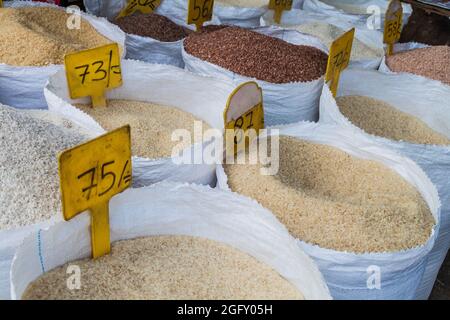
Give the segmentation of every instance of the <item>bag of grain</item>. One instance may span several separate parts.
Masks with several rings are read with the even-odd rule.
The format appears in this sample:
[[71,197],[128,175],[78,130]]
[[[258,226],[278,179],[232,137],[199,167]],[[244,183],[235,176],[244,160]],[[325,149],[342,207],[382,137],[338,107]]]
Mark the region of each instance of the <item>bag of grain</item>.
[[127,54],[126,58],[135,60],[139,60],[154,63],[168,64],[183,68],[184,64],[181,55],[182,39],[186,37],[192,31],[186,27],[181,26],[176,24],[164,16],[154,13],[149,14],[144,14],[128,16],[116,19],[113,23],[117,24],[123,31],[127,32],[126,47],[127,45]]
[[[327,48],[330,48],[332,42],[345,32],[355,27],[355,38],[353,44],[350,66],[374,69],[378,69],[384,54],[384,50],[383,37],[382,33],[376,30],[369,30],[366,25],[349,23],[338,16],[331,16],[322,14],[306,12],[302,10],[296,10],[294,9],[283,14],[280,26],[287,29],[291,29],[314,36],[320,39]],[[273,16],[269,14],[265,14],[262,18],[262,25],[274,25]]]
[[[196,75],[173,66],[152,64],[129,60],[122,60],[123,86],[107,92],[108,108],[91,108],[87,99],[70,100],[64,72],[60,71],[51,78],[45,89],[45,93],[49,109],[71,120],[92,133],[98,135],[126,124],[130,124],[132,140],[134,186],[143,186],[163,180],[172,180],[214,185],[215,181],[215,165],[202,162],[197,164],[179,164],[187,162],[172,157],[173,148],[181,144],[172,140],[173,130],[187,130],[191,136],[202,135],[208,127],[223,130],[223,112],[229,96],[236,87],[230,82]],[[202,140],[197,139],[194,144],[183,145],[191,151],[186,153],[194,155],[197,160],[198,152],[202,152]],[[201,124],[198,133],[196,127],[197,123]]]
[[[129,0],[84,0],[84,4],[87,12],[99,16],[105,17],[111,21],[115,20],[120,13],[128,4]],[[166,17],[178,25],[191,28],[192,26],[187,25],[187,1],[181,0],[162,0],[160,4],[154,12],[158,14]],[[215,16],[213,16],[212,20],[205,23],[205,25],[212,24],[220,24],[219,19]]]
[[450,87],[450,46],[430,46],[418,43],[399,43],[394,46],[394,54],[390,56],[384,57],[379,70],[386,73],[408,73],[416,75],[417,77],[430,79],[430,81],[438,81]]
[[342,74],[340,82],[337,103],[325,88],[321,99],[320,116],[320,122],[331,122],[350,129],[357,134],[362,134],[373,140],[399,152],[415,161],[427,174],[437,187],[442,204],[441,224],[435,245],[429,257],[423,280],[417,291],[416,298],[421,299],[427,299],[430,293],[441,265],[450,246],[450,135],[450,88],[438,82],[408,74],[385,74],[371,71],[357,70],[348,70]]
[[15,250],[25,236],[36,229],[48,226],[56,220],[60,220],[62,216],[56,214],[60,211],[61,205],[59,183],[57,154],[61,151],[74,146],[93,137],[89,133],[70,121],[51,113],[47,110],[21,110],[5,106],[0,104],[0,239],[0,299],[7,299],[9,295],[9,273],[11,261]]
[[[124,55],[125,35],[118,27],[111,24],[104,19],[94,17],[84,13],[65,13],[64,8],[44,3],[25,1],[4,2],[5,9],[0,9],[0,26],[3,31],[0,35],[0,102],[18,108],[47,108],[43,93],[43,89],[50,75],[62,68],[65,54],[106,44],[117,41]],[[78,27],[78,20],[81,14],[80,26]]]
[[[96,260],[85,259],[91,255],[89,216],[85,213],[68,222],[58,223],[45,230],[40,230],[27,238],[17,250],[11,271],[11,298],[60,299],[276,299],[331,299],[327,287],[314,262],[296,245],[295,241],[271,213],[248,198],[203,186],[162,182],[155,185],[138,189],[130,189],[114,197],[110,203],[110,221],[112,248],[112,254]],[[81,290],[67,289],[67,265],[78,266],[80,271]]]
[[440,219],[440,201],[435,187],[426,175],[412,160],[405,158],[362,135],[336,125],[307,123],[299,123],[279,128],[279,171],[273,176],[263,176],[260,171],[261,165],[227,165],[218,169],[222,187],[227,184],[232,191],[251,197],[270,210],[286,225],[291,234],[296,237],[301,248],[315,260],[323,274],[334,299],[413,299],[424,272],[428,256],[435,242]]
[[294,31],[271,26],[248,30],[236,27],[229,27],[213,32],[188,36],[184,41],[182,54],[186,69],[195,73],[211,76],[217,78],[230,80],[237,84],[251,80],[256,81],[263,90],[265,120],[268,125],[282,124],[296,122],[302,120],[316,121],[318,117],[318,104],[327,62],[327,49],[317,38]]

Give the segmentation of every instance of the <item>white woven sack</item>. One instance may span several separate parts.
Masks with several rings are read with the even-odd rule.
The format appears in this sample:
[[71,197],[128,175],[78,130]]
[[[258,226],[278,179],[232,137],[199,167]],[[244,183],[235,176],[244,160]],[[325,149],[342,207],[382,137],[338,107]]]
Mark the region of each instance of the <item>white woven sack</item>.
[[[384,53],[383,34],[376,30],[369,30],[366,25],[362,24],[350,23],[341,17],[317,13],[313,13],[296,9],[293,10],[283,13],[281,24],[284,28],[295,28],[295,26],[316,22],[327,23],[335,26],[345,31],[355,28],[355,38],[369,47]],[[383,55],[381,55],[377,58],[369,58],[350,61],[350,67],[357,67],[371,69],[377,69],[380,65]],[[273,15],[269,14],[265,14],[261,19],[261,25],[266,26],[274,24]]]
[[[361,134],[336,125],[304,122],[280,127],[280,134],[293,137],[312,142],[332,146],[358,158],[376,161],[395,171],[407,181],[416,187],[427,203],[436,221],[436,224],[427,242],[423,245],[412,249],[394,252],[358,254],[327,249],[298,240],[299,246],[314,259],[323,275],[334,299],[378,300],[403,299],[414,299],[424,273],[429,254],[435,242],[440,219],[440,200],[435,187],[423,171],[411,160],[401,156],[371,139]],[[381,289],[369,288],[368,281],[373,267],[379,268]],[[229,190],[226,175],[222,166],[217,166],[218,186]]]
[[[367,96],[384,101],[401,111],[414,116],[423,121],[432,129],[450,138],[450,87],[434,81],[408,74],[384,74],[373,71],[355,70],[347,70],[341,75],[338,96],[356,95]],[[398,152],[412,159],[423,169],[437,187],[442,204],[441,225],[436,243],[430,255],[423,281],[417,290],[416,299],[427,299],[431,292],[440,267],[450,246],[450,146],[442,146],[426,145],[395,141],[367,134],[351,123],[339,110],[335,101],[328,90],[324,88],[320,109],[320,122],[327,123],[335,123],[350,130],[356,134],[361,134]]]
[[[35,108],[45,109],[47,106],[43,93],[43,89],[49,77],[64,67],[61,65],[52,65],[43,67],[21,66],[13,66],[0,63],[0,103],[18,108],[30,109]],[[123,56],[125,56],[125,34],[117,27],[111,24],[105,19],[95,17],[85,13],[81,13],[82,18],[86,20],[101,34],[107,38],[119,44],[123,49]],[[4,2],[4,7],[31,7],[44,6],[57,8],[64,11],[65,9],[57,6],[39,2],[21,1]]]
[[[318,120],[318,106],[320,94],[324,80],[324,76],[309,82],[296,82],[281,84],[275,84],[240,75],[216,65],[202,60],[187,53],[183,47],[182,54],[186,69],[195,73],[233,81],[236,85],[248,81],[255,81],[262,87],[264,104],[265,120],[267,125],[271,125],[291,123],[303,120],[314,121]],[[252,29],[254,31],[270,36],[279,38],[292,44],[313,46],[327,53],[328,55],[328,50],[317,38],[294,31],[271,26]]]
[[[297,245],[295,241],[271,213],[248,198],[203,186],[163,182],[149,187],[128,190],[114,197],[110,203],[110,225],[112,242],[120,240],[159,235],[185,235],[206,238],[227,244],[244,252],[270,266],[302,292],[306,299],[330,299],[329,291],[316,265]],[[91,256],[90,233],[89,228],[90,220],[88,214],[85,213],[68,222],[62,222],[35,232],[25,240],[16,252],[11,271],[11,299],[20,299],[24,291],[31,282],[44,273],[70,261]]]
[[[235,88],[232,83],[211,78],[195,75],[170,65],[160,65],[128,60],[122,60],[122,68],[123,86],[107,92],[107,99],[120,99],[151,102],[162,105],[171,106],[190,113],[209,124],[213,128],[223,130],[224,125],[223,114],[229,96]],[[184,164],[178,165],[171,157],[155,159],[133,157],[133,176],[134,186],[143,186],[164,180],[177,181],[215,185],[215,164]],[[106,132],[98,122],[72,104],[79,103],[89,103],[87,99],[70,100],[64,72],[60,71],[51,78],[45,89],[45,94],[50,110],[70,120],[94,134],[100,135]],[[198,151],[202,146],[197,144],[193,146],[191,154]]]

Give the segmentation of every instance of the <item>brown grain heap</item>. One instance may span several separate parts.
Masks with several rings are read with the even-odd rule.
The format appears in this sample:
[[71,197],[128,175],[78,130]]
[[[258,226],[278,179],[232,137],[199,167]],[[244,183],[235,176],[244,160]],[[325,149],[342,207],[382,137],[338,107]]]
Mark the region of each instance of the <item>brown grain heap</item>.
[[81,19],[81,29],[68,29],[67,24],[71,16],[63,10],[53,8],[31,7],[25,7],[23,8],[4,8],[0,10],[0,59],[0,63],[3,63],[16,66],[46,66],[52,64],[64,64],[64,55],[75,52],[108,44],[112,42],[100,34],[85,20]]
[[191,31],[188,29],[178,25],[166,17],[155,13],[151,13],[149,14],[139,14],[118,18],[114,23],[120,27],[123,31],[127,33],[155,39],[165,42],[172,42],[180,40],[186,37]]
[[396,251],[415,247],[424,244],[431,235],[434,219],[428,207],[416,189],[396,173],[377,162],[354,158],[341,150],[325,145],[315,144],[291,137],[281,136],[280,141],[280,169],[276,176],[264,176],[260,174],[260,165],[226,165],[225,169],[231,190],[250,197],[254,199],[273,212],[288,229],[293,236],[307,242],[325,248],[358,253]]
[[[252,299],[303,299],[303,295],[290,283],[268,266],[248,255],[227,245],[211,240],[187,236],[153,236],[131,240],[120,241],[113,244],[111,254],[95,260],[88,259],[72,262],[48,272],[29,285],[22,299],[125,299],[129,300],[180,299]],[[67,286],[67,266],[76,264],[81,270],[81,290],[69,290]]]
[[[93,108],[88,105],[77,105],[77,107],[92,117],[106,130],[112,130],[127,124],[131,125],[132,155],[154,159],[171,156],[173,148],[181,143],[171,140],[172,132],[177,129],[184,129],[193,132],[195,121],[201,121],[189,113],[173,107],[163,106],[145,102],[126,100],[109,100],[107,108]],[[207,123],[202,122],[202,127],[205,131],[210,128]],[[191,143],[183,143],[183,147],[189,147]]]
[[450,85],[450,46],[433,46],[431,47],[423,48],[400,52],[386,57],[387,66],[394,72],[406,72],[422,76],[442,82],[447,85]]
[[186,52],[196,57],[242,75],[273,83],[305,82],[319,79],[325,73],[327,61],[327,54],[316,48],[303,45],[295,45],[282,40],[238,27],[228,27],[213,32],[187,37],[184,42]]
[[400,111],[383,101],[363,96],[346,96],[336,98],[341,113],[355,125],[370,134],[398,141],[404,141],[421,144],[442,145],[450,145],[450,139],[428,127],[426,123],[415,117]]

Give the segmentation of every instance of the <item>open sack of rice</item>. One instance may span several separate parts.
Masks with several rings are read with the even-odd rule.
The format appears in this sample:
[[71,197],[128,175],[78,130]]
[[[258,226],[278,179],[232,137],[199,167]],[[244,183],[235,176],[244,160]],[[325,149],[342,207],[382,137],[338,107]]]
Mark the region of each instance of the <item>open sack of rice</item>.
[[[110,204],[111,254],[91,261],[90,224],[89,214],[85,213],[68,222],[62,222],[35,233],[26,239],[16,252],[11,272],[11,299],[330,299],[328,289],[316,265],[297,245],[295,241],[271,213],[248,198],[203,186],[162,182],[155,185],[138,189],[130,189],[112,198]],[[68,269],[79,268],[80,287],[76,289],[68,287]]]
[[439,231],[439,236],[428,260],[427,267],[423,280],[417,294],[419,299],[427,299],[430,293],[441,265],[444,260],[450,245],[450,94],[450,88],[438,82],[408,74],[384,74],[372,71],[356,70],[347,70],[342,74],[337,99],[333,99],[328,89],[325,88],[321,99],[320,122],[330,122],[349,129],[356,134],[361,134],[414,160],[427,174],[437,187],[442,204],[441,225]]
[[[366,137],[335,125],[308,123],[299,123],[278,128],[280,136],[278,141],[273,129],[269,138],[272,147],[275,140],[279,142],[279,157],[273,155],[278,148],[274,147],[269,160],[256,165],[228,164],[218,168],[218,182],[221,187],[251,197],[274,213],[298,241],[299,246],[316,261],[335,299],[414,299],[439,229],[440,215],[440,201],[435,187],[426,175],[413,161],[401,156]],[[279,167],[272,176],[261,174],[270,167]],[[263,135],[259,140],[260,145],[268,142]]]

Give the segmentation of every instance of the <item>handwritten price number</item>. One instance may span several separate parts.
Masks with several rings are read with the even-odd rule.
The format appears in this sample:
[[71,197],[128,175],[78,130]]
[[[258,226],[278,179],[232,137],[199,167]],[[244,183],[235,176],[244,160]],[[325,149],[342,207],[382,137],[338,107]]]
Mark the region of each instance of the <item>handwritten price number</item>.
[[352,44],[350,40],[346,46],[344,50],[341,51],[334,55],[332,59],[333,59],[332,63],[335,69],[336,69],[340,70],[344,68],[348,65],[348,61],[350,60],[350,56],[351,52],[350,52]]
[[[93,82],[107,80],[106,84],[106,88],[110,88],[110,83],[111,73],[118,75],[121,75],[120,65],[112,65],[113,50],[109,50],[109,55],[108,64],[105,69],[105,61],[101,60],[95,61],[90,64],[86,64],[80,65],[75,67],[75,70],[83,70],[79,75],[81,79],[81,84],[84,85],[88,80]],[[95,69],[92,74],[92,69]]]
[[122,10],[118,17],[122,17],[131,15],[132,14],[137,11],[139,11],[143,13],[150,13],[154,11],[160,4],[161,0],[132,0],[130,1],[129,1],[127,6]]
[[[82,188],[81,190],[87,200],[91,200],[92,192],[94,190],[98,197],[106,196],[110,190],[111,191],[115,185],[117,176],[113,171],[107,171],[109,166],[113,165],[117,162],[113,160],[105,163],[101,167],[100,171],[96,166],[90,169],[77,176],[77,179],[80,180],[87,176],[89,177],[90,184],[86,187]],[[118,180],[117,188],[120,189],[122,183],[123,183],[122,187],[130,185],[131,179],[131,175],[129,163],[129,160],[127,160],[124,165],[122,171],[121,169],[120,177]],[[110,178],[111,182],[110,185],[102,192],[98,193],[98,186],[100,182],[105,180]]]

